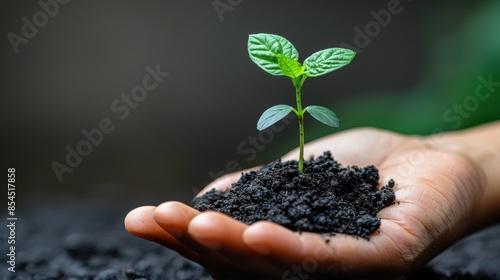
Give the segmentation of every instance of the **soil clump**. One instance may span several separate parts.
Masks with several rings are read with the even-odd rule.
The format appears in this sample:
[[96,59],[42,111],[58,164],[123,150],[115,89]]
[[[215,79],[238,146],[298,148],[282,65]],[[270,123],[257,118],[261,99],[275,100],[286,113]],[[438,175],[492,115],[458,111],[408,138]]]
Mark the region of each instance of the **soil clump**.
[[192,200],[192,206],[199,211],[214,210],[228,215],[247,224],[251,224],[261,220],[266,220],[274,222],[294,231],[306,231],[332,235],[336,233],[343,233],[369,239],[370,234],[376,231],[380,225],[380,219],[376,215],[381,209],[395,203],[395,195],[392,189],[395,184],[392,179],[385,185],[379,188],[379,177],[378,170],[372,165],[360,168],[356,166],[343,167],[333,159],[329,151],[316,158],[304,162],[304,170],[300,174],[297,161],[289,161],[283,162],[279,160],[258,170],[242,174],[241,178],[227,192],[221,192],[214,189]]

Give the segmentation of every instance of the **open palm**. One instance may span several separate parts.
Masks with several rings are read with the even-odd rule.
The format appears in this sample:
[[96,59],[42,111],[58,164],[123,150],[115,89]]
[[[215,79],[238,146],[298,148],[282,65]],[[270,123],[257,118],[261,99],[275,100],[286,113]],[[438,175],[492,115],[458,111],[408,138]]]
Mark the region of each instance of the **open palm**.
[[[272,222],[262,221],[248,226],[224,214],[213,212],[202,213],[180,202],[166,202],[157,207],[151,206],[140,207],[130,212],[125,221],[127,230],[136,235],[159,243],[178,252],[184,256],[205,266],[216,279],[321,279],[336,276],[343,278],[381,279],[400,278],[428,260],[470,230],[466,223],[474,213],[481,191],[480,173],[472,161],[459,154],[440,148],[447,139],[435,138],[409,137],[374,129],[367,128],[347,131],[310,143],[306,147],[306,155],[319,155],[326,150],[330,150],[337,161],[344,165],[375,165],[379,170],[382,184],[392,178],[396,182],[395,191],[397,203],[381,210],[378,215],[381,219],[380,229],[367,240],[339,234],[331,237],[327,243],[323,235],[308,232],[296,233]],[[204,191],[213,188],[226,191],[241,174],[229,174],[213,182]],[[282,160],[296,159],[299,151],[293,151]]]

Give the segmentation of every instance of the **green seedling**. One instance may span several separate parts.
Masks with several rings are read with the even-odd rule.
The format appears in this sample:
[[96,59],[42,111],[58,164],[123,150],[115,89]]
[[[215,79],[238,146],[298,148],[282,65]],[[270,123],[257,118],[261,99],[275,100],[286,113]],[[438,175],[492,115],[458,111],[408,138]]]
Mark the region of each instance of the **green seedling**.
[[317,77],[328,73],[338,69],[350,63],[354,57],[356,53],[352,50],[341,48],[331,48],[319,51],[306,58],[302,64],[298,62],[299,56],[298,52],[294,46],[285,38],[277,35],[260,33],[250,35],[248,41],[248,50],[251,60],[268,73],[275,76],[285,76],[290,77],[295,88],[296,96],[296,108],[288,105],[277,105],[269,108],[262,114],[257,124],[257,129],[260,131],[265,129],[274,124],[292,112],[297,116],[299,125],[300,146],[299,163],[299,171],[303,172],[304,152],[304,115],[306,111],[317,120],[326,125],[334,128],[338,128],[340,124],[338,118],[335,113],[331,110],[322,106],[312,105],[302,108],[301,93],[301,89],[305,81],[309,77]]

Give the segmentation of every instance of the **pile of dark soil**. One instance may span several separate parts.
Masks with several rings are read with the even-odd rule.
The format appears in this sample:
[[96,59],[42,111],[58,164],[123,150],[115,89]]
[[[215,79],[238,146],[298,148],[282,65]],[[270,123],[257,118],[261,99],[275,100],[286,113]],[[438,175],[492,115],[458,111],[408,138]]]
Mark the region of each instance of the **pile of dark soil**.
[[361,168],[356,166],[344,167],[334,160],[329,152],[325,152],[322,156],[304,162],[304,171],[299,174],[298,161],[276,162],[257,171],[253,171],[245,174],[226,192],[212,190],[192,201],[193,207],[200,211],[214,210],[228,215],[242,222],[249,224],[262,220],[272,221],[294,231],[305,231],[329,234],[342,233],[359,236],[368,239],[370,234],[377,230],[380,225],[380,219],[376,216],[378,211],[387,206],[394,204],[395,196],[393,191],[394,181],[390,180],[388,184],[378,189],[379,181],[378,171],[373,165]]

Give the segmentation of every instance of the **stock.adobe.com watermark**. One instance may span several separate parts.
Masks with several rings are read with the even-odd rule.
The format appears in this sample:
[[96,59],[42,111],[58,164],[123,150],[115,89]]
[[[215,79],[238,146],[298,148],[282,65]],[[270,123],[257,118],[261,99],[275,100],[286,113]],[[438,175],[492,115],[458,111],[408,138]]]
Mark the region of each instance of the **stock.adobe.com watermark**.
[[[326,246],[317,246],[314,251],[312,256],[305,257],[300,264],[291,265],[290,269],[284,272],[281,277],[282,280],[300,280],[311,279],[311,276],[315,274],[318,270],[320,263],[324,263],[333,253],[333,248]],[[332,263],[326,270],[331,270],[336,269]]]
[[[493,78],[493,74],[489,74],[486,78],[482,75],[476,76],[477,84],[473,92],[468,95],[460,102],[456,102],[442,112],[442,120],[446,123],[450,125],[453,130],[461,129],[460,128],[464,120],[470,117],[480,108],[481,104],[485,102],[500,91],[500,80],[494,81]],[[420,144],[417,152],[412,154],[411,157],[401,157],[400,161],[405,164],[399,164],[399,171],[401,174],[414,172],[414,169],[421,165],[426,158],[426,153],[429,148],[441,144],[445,142],[446,136],[442,133],[447,130],[442,127],[436,127],[428,138],[428,141]]]
[[[281,132],[290,124],[290,120],[297,118],[293,115],[289,115],[267,129],[260,131],[255,135],[250,135],[236,146],[238,154],[243,157],[245,162],[249,163],[255,159],[258,153],[263,151],[274,139],[276,134]],[[217,172],[211,170],[208,174],[212,180],[214,180],[224,175],[242,170],[241,160],[231,159],[225,164],[224,169]],[[198,194],[201,190],[195,187],[192,190],[194,194]]]
[[7,33],[7,37],[15,53],[18,54],[19,52],[19,46],[22,44],[28,44],[30,39],[33,39],[38,33],[40,28],[42,28],[46,26],[51,18],[53,18],[59,13],[61,5],[69,4],[70,0],[41,0],[37,2],[40,8],[40,9],[33,14],[30,19],[25,16],[21,18],[23,24],[19,34],[12,32]]
[[490,98],[490,97],[500,86],[500,82],[493,81],[493,76],[491,73],[486,79],[481,75],[477,77],[478,82],[479,82],[475,89],[474,93],[469,95],[464,98],[462,102],[453,104],[452,107],[444,111],[443,116],[443,120],[447,123],[451,123],[454,130],[459,129],[462,124],[463,120],[469,118],[471,114],[478,110],[480,103]]
[[374,20],[368,21],[363,27],[355,26],[354,29],[355,35],[354,35],[352,43],[342,42],[339,46],[344,48],[348,48],[353,50],[359,53],[370,44],[372,39],[378,36],[382,31],[382,29],[388,27],[392,20],[394,15],[398,15],[405,9],[399,0],[389,0],[385,9],[383,9],[377,12],[374,9],[369,12],[373,19]]
[[[73,146],[69,145],[65,147],[66,154],[65,159],[62,163],[58,161],[52,161],[51,166],[59,182],[63,182],[63,175],[71,172],[82,163],[84,157],[89,156],[92,152],[94,148],[99,146],[104,141],[104,135],[112,133],[116,129],[116,125],[111,118],[103,117],[98,123],[97,127],[89,130],[85,129],[82,130],[83,139]],[[141,85],[134,86],[131,90],[129,94],[121,94],[120,98],[113,100],[110,105],[110,111],[120,120],[122,121],[129,117],[131,111],[139,106],[139,104],[145,100],[150,92],[157,88],[169,74],[168,72],[162,72],[158,63],[154,69],[150,66],[145,67],[147,74],[143,77]]]
[[[283,131],[286,126],[290,124],[290,119],[294,119],[297,117],[290,115],[280,121],[276,124],[272,126],[265,130],[259,131],[257,135],[250,135],[244,140],[239,143],[237,147],[238,154],[245,157],[245,161],[249,163],[255,159],[258,153],[262,151],[274,140],[275,134]],[[209,175],[213,181],[214,180],[226,174],[242,170],[240,162],[236,160],[230,160],[225,164],[225,169],[217,172],[211,171],[210,170]]]
[[10,272],[16,272],[16,246],[18,246],[16,243],[16,225],[17,221],[16,212],[16,169],[10,166],[7,170],[7,209],[8,215],[6,219],[7,226],[6,224],[8,234],[6,238],[7,248],[7,262],[8,266],[7,270]]
[[242,0],[214,0],[212,3],[213,7],[219,18],[221,22],[224,21],[224,14],[228,12],[233,12],[237,6],[238,6],[244,1]]

